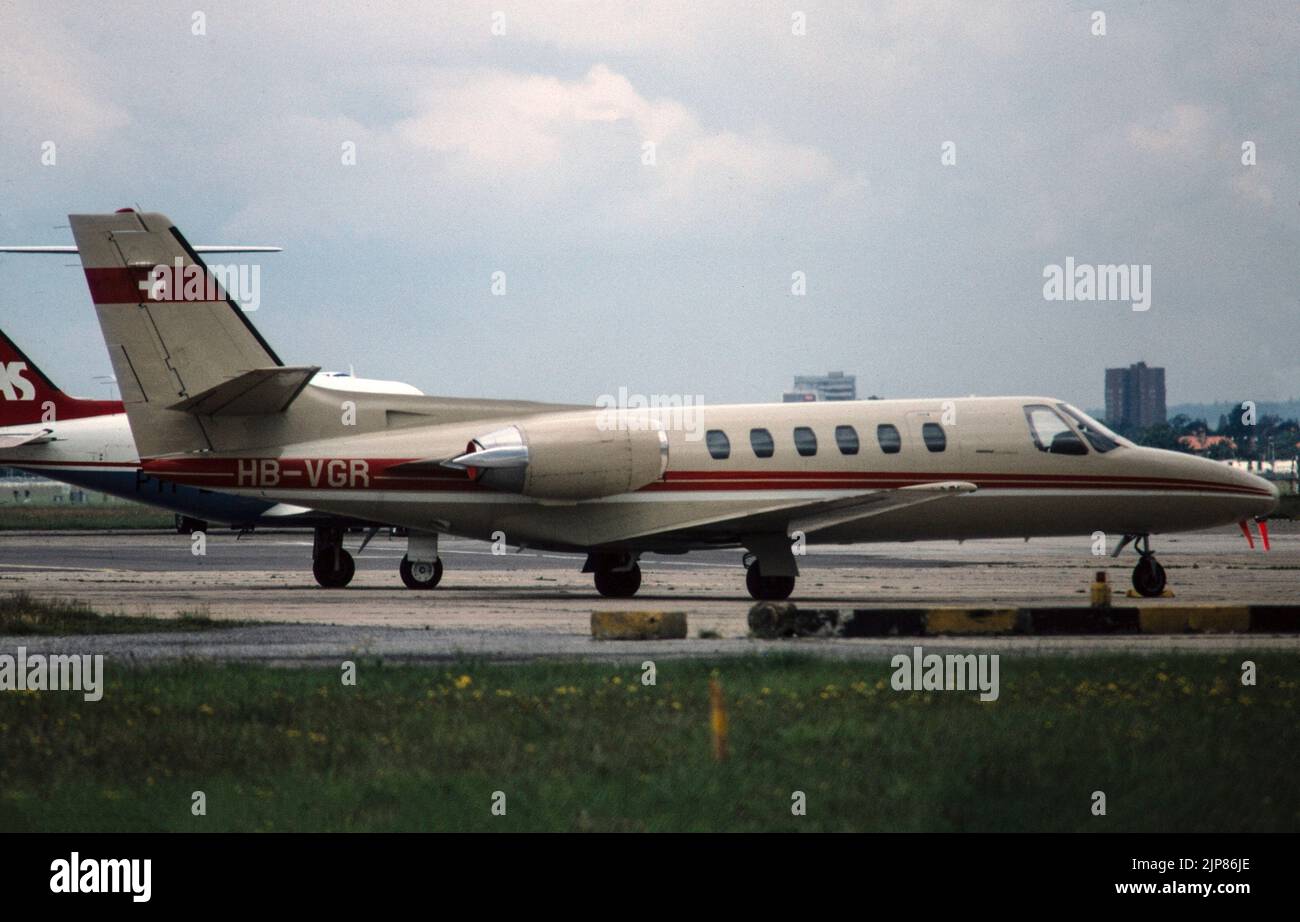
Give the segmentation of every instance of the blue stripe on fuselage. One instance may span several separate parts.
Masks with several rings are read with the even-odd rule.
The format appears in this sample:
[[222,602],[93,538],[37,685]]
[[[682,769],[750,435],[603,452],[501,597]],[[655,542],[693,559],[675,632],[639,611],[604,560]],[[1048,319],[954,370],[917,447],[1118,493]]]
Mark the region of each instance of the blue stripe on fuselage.
[[[254,498],[221,493],[161,480],[135,469],[57,470],[27,468],[32,472],[86,489],[165,508],[192,518],[243,527],[252,526],[274,504]],[[293,517],[276,520],[278,524],[288,526],[298,524]]]

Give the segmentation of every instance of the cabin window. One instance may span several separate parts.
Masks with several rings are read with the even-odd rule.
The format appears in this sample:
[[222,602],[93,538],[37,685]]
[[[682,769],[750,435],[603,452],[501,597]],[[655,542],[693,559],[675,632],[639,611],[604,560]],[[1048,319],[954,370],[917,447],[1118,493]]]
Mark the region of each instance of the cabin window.
[[877,434],[878,442],[883,453],[890,454],[900,452],[902,443],[901,436],[897,427],[891,424],[880,424],[877,428]]
[[774,453],[774,441],[770,431],[764,428],[756,428],[750,430],[751,447],[756,457],[761,458],[771,458]]
[[1060,414],[1047,405],[1027,405],[1024,410],[1034,444],[1041,452],[1068,455],[1085,455],[1089,452],[1081,438],[1072,430]]
[[817,440],[814,431],[808,427],[796,427],[793,432],[795,446],[799,455],[807,457],[814,456],[817,451]]
[[841,425],[836,427],[835,432],[836,442],[841,453],[845,455],[857,455],[860,446],[858,435],[855,428],[849,425]]
[[714,429],[706,431],[706,444],[710,454],[715,459],[720,460],[727,459],[730,454],[730,442],[724,431]]
[[934,453],[943,452],[946,448],[946,435],[941,425],[933,422],[925,422],[922,427],[922,437],[927,450]]

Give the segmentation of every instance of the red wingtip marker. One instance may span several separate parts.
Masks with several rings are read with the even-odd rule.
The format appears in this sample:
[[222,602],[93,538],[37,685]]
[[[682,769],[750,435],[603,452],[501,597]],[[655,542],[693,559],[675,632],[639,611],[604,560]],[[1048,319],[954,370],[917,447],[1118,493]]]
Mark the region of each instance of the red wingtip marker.
[[1249,528],[1248,521],[1244,519],[1239,521],[1239,526],[1247,541],[1250,548],[1253,550],[1255,546],[1253,537]]
[[1270,550],[1270,542],[1267,523],[1266,519],[1258,519],[1257,524],[1263,548],[1266,552]]

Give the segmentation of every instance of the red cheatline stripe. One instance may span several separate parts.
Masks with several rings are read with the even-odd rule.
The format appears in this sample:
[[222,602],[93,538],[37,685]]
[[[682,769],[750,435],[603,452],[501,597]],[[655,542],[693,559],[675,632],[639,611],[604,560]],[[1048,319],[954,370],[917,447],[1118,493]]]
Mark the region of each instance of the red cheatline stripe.
[[787,470],[765,471],[740,470],[736,471],[669,471],[664,479],[671,481],[678,480],[815,479],[819,480],[834,479],[852,480],[868,478],[946,481],[951,480],[979,480],[983,481],[1036,479],[1062,481],[1148,482],[1154,480],[1192,484],[1212,484],[1216,482],[1194,479],[1135,475],[954,472],[876,471],[807,471]]
[[[1265,489],[1195,479],[1121,475],[989,474],[966,472],[921,473],[917,472],[711,471],[670,471],[666,479],[642,488],[651,492],[695,492],[702,491],[887,489],[955,480],[970,481],[983,488],[1028,489],[1045,488],[1138,491],[1192,491],[1266,497],[1272,495]],[[351,462],[365,460],[369,479],[391,481],[383,487],[397,490],[428,489],[434,484],[440,489],[469,489],[478,487],[461,471],[427,472],[417,476],[386,475],[387,469],[414,459],[403,458],[389,459],[312,459],[313,463],[324,464],[332,460]],[[190,480],[207,478],[213,485],[238,475],[240,459],[168,459],[143,462],[146,472]],[[299,477],[306,468],[306,459],[277,459],[279,478]],[[249,485],[261,485],[262,459],[242,459]],[[317,471],[318,487],[328,486],[328,480]]]
[[[1145,483],[1047,483],[1031,481],[1014,482],[1008,481],[983,484],[975,480],[977,487],[990,490],[1107,490],[1115,492],[1167,492],[1216,493],[1257,497],[1268,497],[1269,493],[1219,485],[1190,485],[1153,481]],[[854,485],[841,482],[829,483],[802,482],[795,484],[780,481],[735,483],[711,483],[651,484],[641,489],[650,492],[729,492],[755,490],[784,490],[790,492],[833,489],[837,490],[852,489],[857,486],[864,490],[877,489],[895,489],[922,484],[908,480],[877,481],[870,484]]]
[[[212,486],[219,489],[238,489],[313,490],[324,489],[346,491],[385,490],[393,492],[499,492],[474,481],[431,480],[422,478],[391,478],[389,483],[333,485],[324,477],[314,485],[296,477],[290,483],[285,480],[297,472],[280,472],[280,481],[272,485],[260,482],[232,483],[233,474],[217,472],[213,473],[161,472],[149,471],[166,479],[182,479],[191,484]],[[1104,490],[1116,493],[1151,492],[1168,493],[1204,493],[1255,497],[1267,495],[1228,486],[1193,486],[1156,482],[1141,484],[1045,484],[1037,482],[1001,482],[984,485],[989,490]],[[820,491],[853,489],[841,482],[825,483],[803,481],[799,483],[751,481],[744,483],[689,483],[675,484],[653,483],[637,492],[686,494],[698,492],[743,492],[761,490],[785,492],[793,495]],[[895,489],[916,485],[914,481],[899,480],[875,483],[862,489]]]
[[1225,490],[1269,496],[1269,490],[1244,487],[1197,479],[1150,476],[1098,475],[1017,474],[958,472],[930,473],[908,472],[832,472],[798,471],[761,472],[745,471],[727,472],[681,471],[668,473],[665,481],[696,484],[765,483],[796,484],[802,482],[831,483],[842,488],[855,486],[876,487],[901,483],[933,483],[949,481],[970,481],[990,487],[1006,484],[1027,484],[1071,486],[1111,486],[1176,485],[1196,489]]

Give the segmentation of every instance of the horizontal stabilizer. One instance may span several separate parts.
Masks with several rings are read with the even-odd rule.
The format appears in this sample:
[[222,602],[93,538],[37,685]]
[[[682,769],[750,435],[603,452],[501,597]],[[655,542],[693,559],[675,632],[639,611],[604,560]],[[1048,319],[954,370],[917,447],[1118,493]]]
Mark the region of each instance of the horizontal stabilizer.
[[53,441],[53,429],[46,428],[40,430],[21,432],[0,432],[0,449],[6,449],[29,445],[38,445]]
[[320,366],[276,366],[248,371],[175,404],[170,408],[201,416],[243,416],[276,414],[284,411],[296,398],[319,370]]

